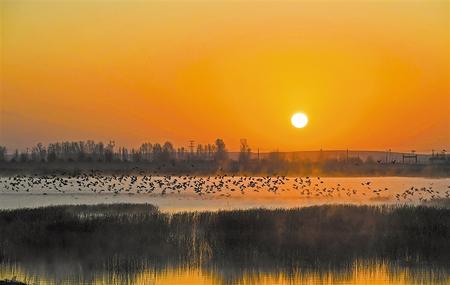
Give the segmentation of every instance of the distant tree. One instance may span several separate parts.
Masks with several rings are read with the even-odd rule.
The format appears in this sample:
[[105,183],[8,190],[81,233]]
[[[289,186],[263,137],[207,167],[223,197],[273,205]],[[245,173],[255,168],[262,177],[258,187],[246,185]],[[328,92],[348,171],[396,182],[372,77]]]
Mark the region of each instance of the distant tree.
[[40,160],[39,157],[38,151],[36,147],[32,147],[31,150],[31,161],[38,161]]
[[204,150],[202,144],[199,144],[197,145],[196,156],[198,160],[203,160],[204,158]]
[[218,138],[215,142],[215,155],[214,157],[217,162],[222,162],[228,159],[228,155],[224,141],[222,139]]
[[153,146],[152,153],[154,162],[155,161],[159,161],[161,160],[162,152],[162,147],[159,143],[155,143]]
[[38,152],[38,157],[39,161],[45,161],[47,156],[47,151],[45,147],[44,147],[42,143],[38,143],[36,146],[37,154]]
[[2,146],[0,146],[0,161],[5,161],[6,159],[6,155],[7,151],[6,147]]
[[185,160],[186,158],[186,151],[184,147],[181,147],[177,149],[177,159],[180,160]]
[[124,162],[129,160],[129,153],[127,148],[123,147],[120,149],[119,150],[120,159],[123,161],[124,161]]
[[20,155],[18,150],[16,149],[11,160],[13,162],[18,162],[19,160]]
[[215,145],[208,144],[207,147],[207,158],[208,160],[212,160],[213,158],[213,154],[215,153],[215,149],[216,149]]
[[94,141],[90,140],[87,140],[85,144],[87,156],[88,160],[91,161],[95,159],[94,157],[95,153],[96,145]]
[[248,163],[250,160],[251,149],[250,148],[248,144],[246,139],[241,139],[240,144],[241,142],[240,148],[239,159],[239,163],[244,165]]
[[147,142],[148,143],[144,143],[140,146],[140,150],[142,157],[142,159],[146,161],[150,161],[151,160],[152,148],[153,148],[152,144]]
[[95,160],[99,161],[103,161],[104,160],[104,156],[105,148],[103,142],[99,142],[99,143],[95,145]]
[[56,148],[55,144],[49,144],[47,148],[47,161],[52,162],[56,160],[57,159]]
[[86,152],[86,143],[84,141],[80,141],[79,144],[79,149],[77,157],[78,162],[79,161],[83,161],[85,160],[87,155]]
[[132,161],[137,162],[141,161],[142,157],[141,156],[141,152],[138,150],[134,150],[136,149],[132,148],[131,153]]
[[27,152],[24,152],[20,153],[20,162],[27,162],[29,160],[28,155],[28,149]]
[[114,141],[110,141],[107,145],[105,149],[105,161],[107,162],[111,162],[113,159],[114,155],[114,151],[115,143]]
[[171,142],[166,141],[168,142],[165,142],[162,148],[162,152],[161,161],[168,161],[174,158],[175,150]]

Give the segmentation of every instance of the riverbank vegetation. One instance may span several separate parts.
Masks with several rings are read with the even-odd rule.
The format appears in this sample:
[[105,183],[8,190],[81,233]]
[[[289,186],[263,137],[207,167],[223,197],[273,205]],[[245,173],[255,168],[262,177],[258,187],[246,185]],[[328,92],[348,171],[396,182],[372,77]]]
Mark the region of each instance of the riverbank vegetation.
[[117,204],[90,206],[60,206],[32,209],[0,210],[0,261],[30,262],[36,260],[53,260],[63,258],[92,268],[107,266],[132,269],[143,264],[159,266],[170,264],[209,266],[278,267],[332,267],[347,266],[358,260],[377,259],[410,264],[429,263],[447,267],[450,254],[450,209],[445,207],[403,206],[362,206],[336,205],[318,206],[294,209],[259,209],[211,212],[187,212],[171,214],[162,213],[155,206],[143,204]]

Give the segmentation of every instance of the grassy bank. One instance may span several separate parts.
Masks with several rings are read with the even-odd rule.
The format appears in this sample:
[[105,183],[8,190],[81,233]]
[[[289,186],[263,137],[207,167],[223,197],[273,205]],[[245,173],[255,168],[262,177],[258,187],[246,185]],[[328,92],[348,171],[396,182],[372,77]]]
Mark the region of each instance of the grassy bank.
[[161,213],[152,205],[117,204],[92,206],[64,206],[4,211],[0,211],[0,245],[1,259],[22,262],[32,262],[37,259],[59,259],[72,260],[90,267],[111,266],[131,269],[145,263],[160,266],[167,264],[191,264],[214,266],[227,265],[231,266],[280,267],[307,266],[345,266],[359,259],[381,259],[395,262],[447,264],[450,253],[450,209],[441,208],[404,206],[400,207],[389,207],[330,205],[287,210],[276,210],[256,209],[252,210],[169,214]]

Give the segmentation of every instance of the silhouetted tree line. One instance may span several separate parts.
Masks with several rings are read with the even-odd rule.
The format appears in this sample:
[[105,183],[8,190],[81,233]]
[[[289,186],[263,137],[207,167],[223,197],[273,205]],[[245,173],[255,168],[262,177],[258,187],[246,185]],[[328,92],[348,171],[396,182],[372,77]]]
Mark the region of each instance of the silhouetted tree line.
[[[313,160],[303,157],[292,156],[277,151],[266,153],[260,157],[259,153],[254,153],[245,139],[241,140],[239,155],[233,156],[229,153],[223,140],[219,138],[212,144],[199,144],[195,147],[176,147],[169,141],[162,144],[146,142],[141,144],[138,148],[116,147],[114,140],[106,143],[89,140],[85,141],[70,141],[51,143],[45,147],[41,142],[23,152],[16,150],[8,157],[6,147],[0,146],[0,162],[3,162],[0,170],[13,171],[24,168],[42,169],[41,164],[47,164],[46,168],[65,169],[61,163],[80,162],[106,164],[103,166],[97,165],[98,169],[116,168],[123,171],[127,166],[105,166],[112,163],[127,163],[132,166],[141,167],[166,172],[196,172],[203,173],[219,171],[234,173],[268,174],[273,175],[281,174],[312,175],[316,174],[341,175],[427,175],[450,176],[450,157],[444,154],[433,156],[429,164],[401,164],[395,161],[381,161],[369,156],[364,160],[357,156],[330,157],[320,152],[318,159]],[[39,163],[38,167],[33,165],[33,163]],[[53,166],[54,161],[60,163]],[[439,157],[439,163],[434,162]],[[72,169],[68,165],[66,169]]]
[[129,161],[134,162],[167,162],[179,160],[204,161],[214,161],[221,162],[228,159],[228,153],[224,140],[217,138],[214,144],[197,145],[197,149],[188,151],[184,146],[176,148],[172,143],[168,141],[162,144],[158,143],[153,144],[149,142],[144,143],[138,148],[133,148],[129,149],[125,147],[116,148],[114,140],[106,143],[91,140],[83,141],[70,141],[51,143],[46,147],[41,142],[23,152],[15,150],[11,158],[7,160],[7,152],[6,147],[0,146],[0,161],[21,162],[26,162],[30,161],[37,162],[53,162],[57,161],[72,162],[106,162],[121,161],[125,162]]

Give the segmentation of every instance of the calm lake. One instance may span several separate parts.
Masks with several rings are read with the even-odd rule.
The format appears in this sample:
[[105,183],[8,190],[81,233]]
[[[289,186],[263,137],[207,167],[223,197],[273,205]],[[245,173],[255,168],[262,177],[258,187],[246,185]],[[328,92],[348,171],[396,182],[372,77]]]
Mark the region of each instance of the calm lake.
[[119,203],[148,203],[156,205],[165,212],[231,209],[245,209],[258,207],[275,208],[288,208],[331,203],[370,204],[415,204],[450,197],[450,178],[439,179],[411,177],[282,177],[216,177],[174,176],[166,177],[128,176],[118,177],[108,176],[68,177],[64,178],[23,176],[17,179],[10,177],[0,178],[0,209],[11,209],[55,205],[78,204]]

